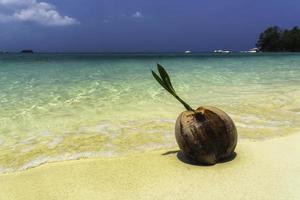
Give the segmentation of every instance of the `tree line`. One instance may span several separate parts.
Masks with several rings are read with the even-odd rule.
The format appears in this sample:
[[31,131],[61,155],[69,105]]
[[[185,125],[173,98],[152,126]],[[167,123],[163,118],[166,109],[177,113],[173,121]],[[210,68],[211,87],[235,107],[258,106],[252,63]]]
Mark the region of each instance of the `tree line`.
[[281,28],[277,26],[273,26],[268,28],[263,32],[260,35],[256,45],[259,50],[263,52],[300,52],[300,30],[297,26],[292,28],[293,29],[281,29]]

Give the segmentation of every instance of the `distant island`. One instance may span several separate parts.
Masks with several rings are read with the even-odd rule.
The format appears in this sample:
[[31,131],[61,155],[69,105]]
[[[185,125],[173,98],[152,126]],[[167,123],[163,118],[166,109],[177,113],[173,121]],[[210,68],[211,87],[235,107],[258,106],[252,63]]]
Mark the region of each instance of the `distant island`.
[[27,49],[23,50],[22,49],[21,53],[34,53],[33,50]]
[[300,29],[296,26],[293,28],[289,30],[290,29],[281,29],[281,28],[277,26],[273,26],[268,28],[264,31],[264,32],[260,34],[258,41],[256,45],[259,50],[263,52],[300,52]]

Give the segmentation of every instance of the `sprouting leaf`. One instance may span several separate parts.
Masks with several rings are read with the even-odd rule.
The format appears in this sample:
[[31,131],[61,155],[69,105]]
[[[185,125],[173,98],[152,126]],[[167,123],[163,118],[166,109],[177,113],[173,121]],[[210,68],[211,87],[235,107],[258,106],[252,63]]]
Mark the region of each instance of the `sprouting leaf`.
[[152,72],[153,77],[157,80],[158,83],[170,93],[172,93],[169,89],[157,74],[153,71]]
[[169,76],[165,69],[159,64],[157,64],[157,68],[159,72],[160,76],[160,78],[153,70],[152,73],[153,77],[155,78],[160,85],[164,88],[180,102],[186,109],[190,111],[194,111],[191,107],[180,98],[176,93],[171,83],[170,77]]
[[165,69],[159,64],[157,64],[157,68],[163,81],[168,87],[171,90],[175,93],[175,91],[173,87],[169,76]]

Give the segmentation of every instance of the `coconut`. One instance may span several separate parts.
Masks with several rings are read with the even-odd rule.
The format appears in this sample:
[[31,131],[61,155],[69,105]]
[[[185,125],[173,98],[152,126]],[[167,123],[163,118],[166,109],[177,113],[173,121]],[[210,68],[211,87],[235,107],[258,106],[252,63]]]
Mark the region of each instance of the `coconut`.
[[166,71],[161,65],[157,64],[157,68],[159,72],[159,75],[152,71],[152,74],[159,84],[178,100],[187,110],[183,112],[178,116],[175,127],[175,136],[180,149],[181,149],[185,156],[199,163],[212,165],[223,159],[227,158],[233,155],[237,142],[237,131],[233,121],[225,112],[217,108],[208,106],[209,107],[200,107],[195,110],[180,98],[176,93],[171,83],[170,77]]
[[197,162],[209,165],[213,165],[219,161],[227,158],[233,155],[237,142],[237,133],[236,128],[232,120],[226,113],[219,109],[214,107],[200,107],[194,111],[187,111],[183,112],[178,116],[175,127],[175,132],[176,140],[180,148],[183,152],[185,156]]

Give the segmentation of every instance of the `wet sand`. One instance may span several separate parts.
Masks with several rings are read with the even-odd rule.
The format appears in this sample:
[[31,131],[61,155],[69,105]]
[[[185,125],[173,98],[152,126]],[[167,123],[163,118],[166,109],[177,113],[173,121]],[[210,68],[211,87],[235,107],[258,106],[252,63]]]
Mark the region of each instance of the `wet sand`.
[[196,199],[214,199],[272,200],[295,200],[300,198],[300,133],[288,136],[260,141],[240,140],[236,150],[237,155],[233,160],[212,166],[199,166],[191,164],[175,149],[169,149],[137,154],[119,158],[87,159],[47,164],[21,172],[0,175],[0,200],[79,200],[86,199],[90,200],[119,199]]

